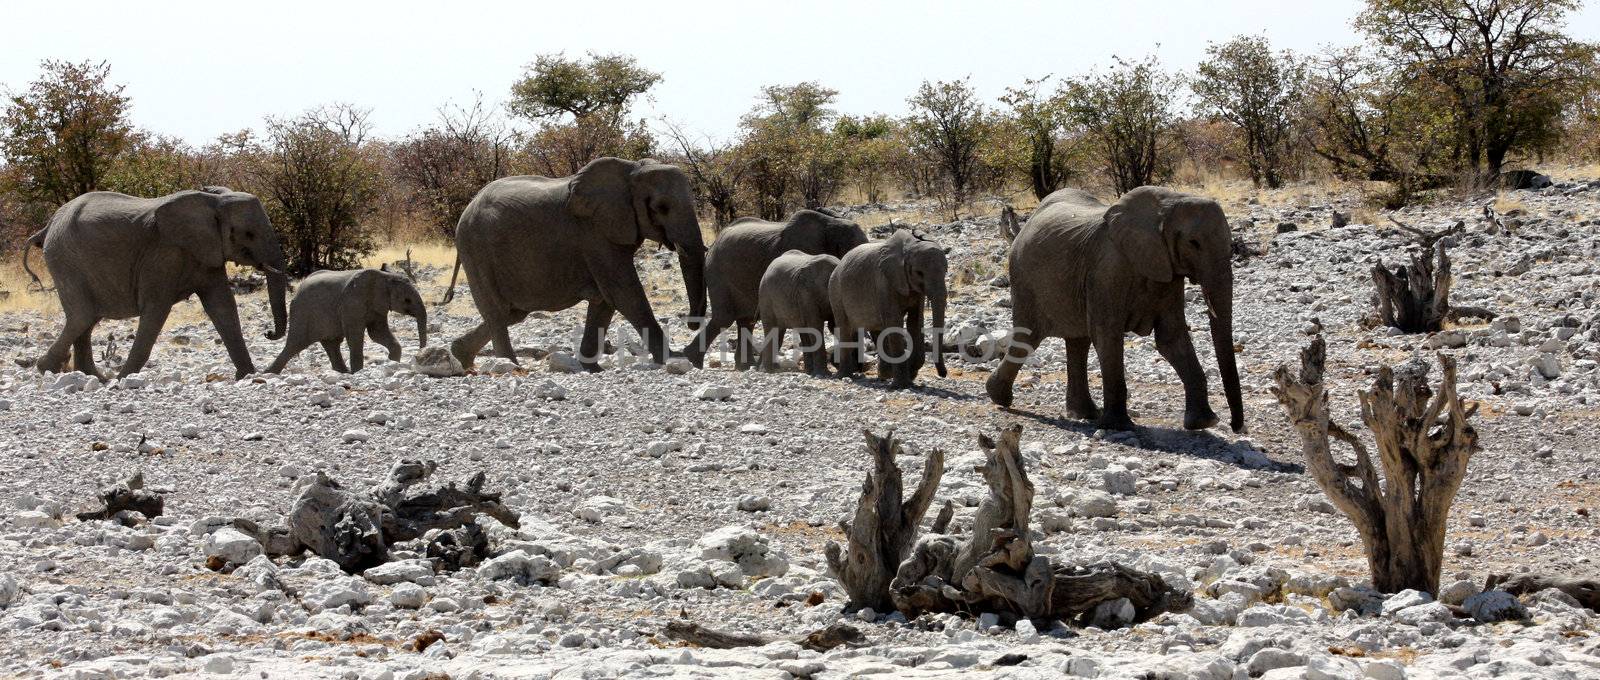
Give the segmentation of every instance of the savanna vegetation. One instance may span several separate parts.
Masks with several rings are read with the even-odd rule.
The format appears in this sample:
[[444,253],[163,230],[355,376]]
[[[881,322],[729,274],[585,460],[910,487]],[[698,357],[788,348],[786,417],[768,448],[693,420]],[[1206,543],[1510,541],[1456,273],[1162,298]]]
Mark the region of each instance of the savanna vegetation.
[[111,190],[147,196],[206,185],[224,185],[261,196],[283,236],[294,273],[351,265],[384,243],[450,237],[461,210],[484,183],[509,174],[567,175],[598,156],[657,157],[688,169],[707,223],[719,226],[745,214],[775,219],[797,208],[908,197],[930,199],[950,218],[969,212],[978,196],[1024,201],[1072,184],[1117,194],[1142,184],[1235,177],[1269,189],[1300,181],[1331,179],[1360,182],[1391,207],[1436,191],[1491,187],[1502,170],[1559,158],[1586,163],[1600,161],[1600,70],[1596,45],[1570,36],[1566,22],[1579,0],[1369,0],[1353,22],[1361,46],[1304,54],[1278,48],[1262,35],[1243,35],[1212,44],[1202,62],[1183,72],[1153,56],[1113,58],[1084,74],[1037,74],[989,100],[962,77],[924,81],[897,112],[840,112],[837,91],[818,81],[764,86],[732,139],[713,139],[672,121],[643,119],[634,106],[667,77],[625,54],[539,55],[507,89],[503,106],[484,98],[440,106],[436,120],[395,139],[373,136],[367,109],[336,102],[290,117],[241,122],[245,129],[197,146],[140,127],[130,116],[131,101],[109,63],[44,61],[32,83],[10,84],[0,116],[0,247],[9,254],[63,202],[88,190]]

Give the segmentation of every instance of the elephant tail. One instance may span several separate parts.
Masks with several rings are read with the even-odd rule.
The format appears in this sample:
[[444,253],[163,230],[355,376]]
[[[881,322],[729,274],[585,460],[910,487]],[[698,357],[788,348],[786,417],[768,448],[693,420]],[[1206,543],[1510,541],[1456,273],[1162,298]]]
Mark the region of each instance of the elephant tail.
[[446,292],[444,296],[438,304],[442,305],[450,303],[453,299],[458,275],[460,270],[460,255],[458,251],[456,255],[451,278]]
[[32,281],[35,288],[40,291],[47,291],[39,276],[29,267],[29,255],[32,248],[37,245],[42,251],[45,237],[49,227],[45,227],[27,238],[23,243],[22,266]]

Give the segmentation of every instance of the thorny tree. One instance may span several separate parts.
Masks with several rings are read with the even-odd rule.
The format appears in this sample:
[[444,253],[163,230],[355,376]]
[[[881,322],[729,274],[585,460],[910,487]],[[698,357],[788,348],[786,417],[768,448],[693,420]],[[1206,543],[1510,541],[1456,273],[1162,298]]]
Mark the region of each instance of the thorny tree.
[[1178,77],[1163,70],[1158,60],[1152,56],[1144,60],[1132,62],[1118,58],[1112,69],[1069,81],[1064,88],[1069,121],[1086,133],[1098,148],[1101,163],[1118,194],[1152,183],[1171,169],[1173,148],[1172,129],[1176,121],[1176,93],[1180,81]]
[[1254,185],[1278,188],[1282,185],[1291,154],[1291,140],[1306,75],[1304,64],[1289,51],[1273,54],[1270,44],[1264,36],[1241,35],[1223,43],[1210,45],[1207,50],[1208,58],[1199,65],[1197,77],[1190,83],[1199,100],[1201,112],[1227,121],[1239,130],[1245,143],[1246,161]]

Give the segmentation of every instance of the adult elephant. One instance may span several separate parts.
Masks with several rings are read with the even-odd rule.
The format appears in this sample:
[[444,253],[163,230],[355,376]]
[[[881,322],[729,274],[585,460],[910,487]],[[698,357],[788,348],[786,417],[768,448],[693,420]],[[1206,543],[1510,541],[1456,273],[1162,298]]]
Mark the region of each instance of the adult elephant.
[[[1005,359],[987,381],[986,390],[994,404],[1011,406],[1014,379],[1027,354],[1049,337],[1064,338],[1068,361],[1068,410],[1079,419],[1094,420],[1104,429],[1130,429],[1124,367],[1124,338],[1127,331],[1146,336],[1154,330],[1158,351],[1176,370],[1185,388],[1185,429],[1204,429],[1216,424],[1218,418],[1208,405],[1206,376],[1196,356],[1184,314],[1184,279],[1197,283],[1208,305],[1212,339],[1234,432],[1243,432],[1244,415],[1233,346],[1231,236],[1225,213],[1215,201],[1156,187],[1139,187],[1109,207],[1085,192],[1066,188],[1049,194],[1016,237],[1009,258],[1014,329]],[[1087,352],[1092,345],[1100,361],[1105,407],[1097,410],[1087,388]]]
[[[936,371],[941,378],[947,375],[941,349],[947,302],[947,255],[936,243],[900,229],[886,239],[854,249],[842,259],[829,279],[829,303],[835,320],[836,350],[840,374],[846,377],[859,371],[866,336],[872,338],[878,357],[878,371],[880,378],[892,378],[892,389],[911,388],[929,350],[934,352]],[[931,346],[925,338],[924,303],[931,309],[933,336]]]
[[697,366],[703,366],[703,358],[716,336],[733,323],[739,326],[735,365],[740,371],[749,368],[755,360],[755,348],[751,338],[753,326],[759,315],[758,293],[762,276],[773,261],[792,249],[811,255],[830,255],[841,258],[852,249],[867,242],[867,236],[855,222],[814,210],[801,209],[782,222],[743,217],[724,228],[710,247],[706,264],[712,315],[685,349],[686,357]]
[[28,240],[41,246],[66,318],[60,335],[35,365],[42,371],[59,371],[71,352],[76,370],[104,378],[93,362],[91,340],[93,328],[102,320],[139,317],[136,335],[118,377],[141,371],[174,304],[196,294],[222,340],[239,378],[255,372],[225,268],[229,262],[265,270],[274,327],[266,336],[273,340],[283,336],[287,316],[285,300],[288,285],[283,251],[265,210],[254,195],[211,186],[204,190],[185,191],[158,198],[141,198],[113,192],[90,192],[68,202],[56,211],[43,231]]
[[634,263],[634,255],[646,238],[677,252],[693,318],[703,317],[705,306],[705,251],[687,175],[679,168],[649,160],[636,161],[607,157],[594,160],[571,177],[520,176],[497,179],[483,188],[462,213],[456,234],[457,264],[466,271],[482,323],[452,343],[451,351],[463,366],[470,366],[478,351],[492,339],[496,355],[516,361],[507,328],[535,311],[558,311],[588,301],[580,358],[587,370],[598,370],[600,342],[615,313],[619,311],[636,329],[658,364],[670,356],[667,336],[656,319]]

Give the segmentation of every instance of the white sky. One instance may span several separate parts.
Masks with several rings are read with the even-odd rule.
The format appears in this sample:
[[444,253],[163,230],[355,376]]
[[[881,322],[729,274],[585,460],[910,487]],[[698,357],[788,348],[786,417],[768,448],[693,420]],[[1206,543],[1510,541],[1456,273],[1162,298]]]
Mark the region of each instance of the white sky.
[[[1304,51],[1355,42],[1350,23],[1361,0],[1060,0],[1056,2],[836,1],[600,2],[364,2],[280,0],[245,3],[23,0],[4,9],[8,28],[0,39],[0,84],[18,90],[37,75],[40,59],[110,60],[114,81],[128,85],[135,124],[196,143],[324,103],[343,101],[369,108],[380,135],[400,135],[432,120],[441,103],[470,101],[475,90],[500,103],[525,66],[540,52],[624,52],[665,78],[637,113],[652,118],[665,115],[697,132],[729,137],[763,85],[815,80],[840,91],[839,108],[846,113],[898,113],[921,80],[970,77],[980,93],[991,99],[1029,76],[1074,74],[1109,62],[1113,54],[1137,58],[1156,49],[1168,68],[1191,69],[1209,43],[1241,33],[1264,32],[1278,46]],[[1568,31],[1584,40],[1600,39],[1600,1],[1572,16]]]

